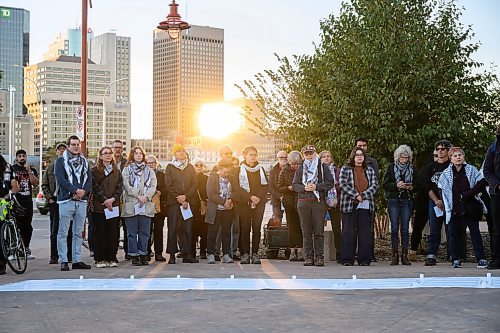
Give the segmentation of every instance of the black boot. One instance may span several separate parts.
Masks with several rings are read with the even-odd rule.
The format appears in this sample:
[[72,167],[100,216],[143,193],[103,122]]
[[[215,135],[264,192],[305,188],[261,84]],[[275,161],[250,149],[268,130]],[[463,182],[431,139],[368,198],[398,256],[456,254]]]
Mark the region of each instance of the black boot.
[[408,251],[407,249],[403,249],[402,251],[401,258],[401,264],[404,265],[411,265],[411,263],[408,258]]
[[187,254],[183,254],[183,263],[197,263],[200,261],[195,257],[194,257],[189,253]]
[[149,254],[147,255],[141,255],[140,258],[140,262],[142,266],[149,266],[149,262],[151,258]]
[[132,261],[132,266],[141,266],[142,264],[139,256],[130,256]]
[[392,257],[392,261],[391,261],[390,265],[398,265],[399,263],[399,256],[398,251],[393,251]]

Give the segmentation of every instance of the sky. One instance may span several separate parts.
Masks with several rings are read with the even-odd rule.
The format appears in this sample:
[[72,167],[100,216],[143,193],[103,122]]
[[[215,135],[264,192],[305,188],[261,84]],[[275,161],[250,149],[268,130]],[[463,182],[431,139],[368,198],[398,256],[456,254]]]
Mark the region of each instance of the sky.
[[[318,24],[332,13],[338,15],[341,4],[341,0],[322,0],[308,1],[300,0],[179,0],[179,11],[183,19],[191,24],[223,28],[225,36],[225,61],[224,94],[227,101],[241,96],[234,84],[240,83],[265,69],[275,69],[278,64],[274,55],[289,56],[296,54],[311,54],[314,49],[314,44],[319,42],[320,28]],[[170,0],[92,0],[93,8],[89,10],[89,26],[94,31],[94,35],[111,32],[131,38],[131,86],[132,124],[141,124],[141,126],[132,126],[132,138],[152,138],[152,43],[153,30],[168,14]],[[30,64],[41,61],[43,53],[48,50],[48,45],[55,40],[56,35],[81,24],[81,0],[0,0],[0,6],[10,6],[30,10],[31,33],[30,38]],[[500,66],[500,45],[498,35],[500,31],[500,0],[458,0],[458,4],[466,9],[460,20],[465,24],[472,25],[476,41],[481,41],[481,46],[474,59],[489,65],[493,63]],[[497,67],[495,71],[500,74]]]

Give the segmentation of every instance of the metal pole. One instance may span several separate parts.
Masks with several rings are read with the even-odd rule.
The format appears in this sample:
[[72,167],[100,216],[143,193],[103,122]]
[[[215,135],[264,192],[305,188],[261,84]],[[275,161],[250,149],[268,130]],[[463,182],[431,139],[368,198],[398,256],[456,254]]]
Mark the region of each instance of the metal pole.
[[14,120],[14,100],[15,96],[14,93],[17,89],[12,85],[10,85],[8,89],[9,93],[10,93],[9,100],[9,105],[10,109],[9,116],[9,159],[8,163],[11,164],[13,161],[13,148]]
[[102,132],[103,130],[102,145],[103,147],[106,146],[106,114],[105,97],[110,87],[117,82],[124,80],[128,80],[128,78],[122,78],[112,81],[106,88],[102,99],[103,101],[103,123]]
[[81,105],[83,105],[84,111],[84,139],[81,143],[81,151],[83,155],[87,156],[87,55],[87,46],[88,14],[88,0],[82,0],[82,37],[81,60]]

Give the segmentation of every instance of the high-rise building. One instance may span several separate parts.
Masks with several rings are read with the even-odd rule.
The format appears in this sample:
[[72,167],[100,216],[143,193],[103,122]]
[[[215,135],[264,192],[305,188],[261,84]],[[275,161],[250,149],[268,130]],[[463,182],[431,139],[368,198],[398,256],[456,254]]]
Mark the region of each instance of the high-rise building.
[[155,30],[153,37],[153,139],[178,137],[184,138],[199,135],[199,131],[197,117],[202,104],[212,102],[219,102],[223,100],[224,73],[224,30],[219,28],[205,27],[192,25],[189,30],[182,31],[179,38],[175,40],[171,39],[166,31]]
[[[82,35],[81,28],[77,27],[78,28],[69,28],[66,32],[57,34],[56,36],[56,40],[50,44],[47,52],[43,56],[43,60],[51,61],[57,59],[59,56],[64,55],[79,57],[81,56],[81,39]],[[89,43],[93,36],[93,32],[90,28],[87,33],[87,38]]]
[[[30,23],[30,12],[24,9],[0,6],[0,69],[3,73],[3,77],[0,83],[0,88],[6,88],[11,85],[15,87],[16,91],[14,94],[14,111],[15,115],[23,115],[23,67],[27,65],[29,61],[29,45]],[[5,108],[12,102],[7,98],[7,104],[2,106]]]
[[[43,103],[43,149],[54,146],[58,142],[65,141],[69,136],[76,134],[76,109],[81,104],[80,97],[81,61],[79,57],[61,56],[53,61],[43,61],[25,68],[25,77],[30,79],[37,83]],[[102,117],[103,99],[106,88],[110,84],[111,70],[109,66],[95,64],[90,59],[88,63],[87,118],[87,148],[90,156],[96,156],[98,150],[102,145],[102,137],[105,132],[110,139],[130,140],[129,132],[129,110],[113,106],[112,111],[107,112],[107,120],[104,126]],[[29,112],[34,117],[34,131],[35,153],[38,149],[40,137],[40,106],[36,86],[28,79],[26,86],[24,100]]]

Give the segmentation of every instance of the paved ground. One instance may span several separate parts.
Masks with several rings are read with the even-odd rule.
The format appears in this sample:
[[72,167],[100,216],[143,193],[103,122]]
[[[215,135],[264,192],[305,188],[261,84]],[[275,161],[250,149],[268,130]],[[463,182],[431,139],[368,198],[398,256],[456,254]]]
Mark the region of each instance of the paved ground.
[[[399,332],[403,331],[468,332],[499,332],[500,289],[475,289],[445,288],[439,289],[341,291],[189,291],[77,292],[22,292],[0,293],[0,332],[122,332],[126,331],[153,332],[318,332]],[[28,271],[19,277],[10,272],[0,278],[0,284],[36,279],[77,278],[82,275],[86,278],[127,278],[133,274],[136,278],[159,277],[214,277],[289,278],[294,274],[299,278],[350,278],[354,273],[359,278],[418,277],[421,272],[427,276],[484,276],[488,271],[476,269],[474,264],[466,263],[463,268],[452,270],[448,263],[429,268],[418,262],[410,267],[391,266],[386,262],[375,263],[370,267],[343,267],[329,261],[324,268],[307,267],[281,260],[263,260],[262,266],[233,264],[181,264],[171,265],[154,263],[148,267],[131,267],[130,262],[122,262],[118,268],[97,269],[93,267],[90,271],[59,272],[59,265],[48,265],[49,244],[48,218],[36,214],[33,224],[35,229],[32,247],[37,259],[29,262]],[[84,249],[84,260],[89,263],[88,251]],[[493,276],[498,276],[500,272],[492,271]]]

